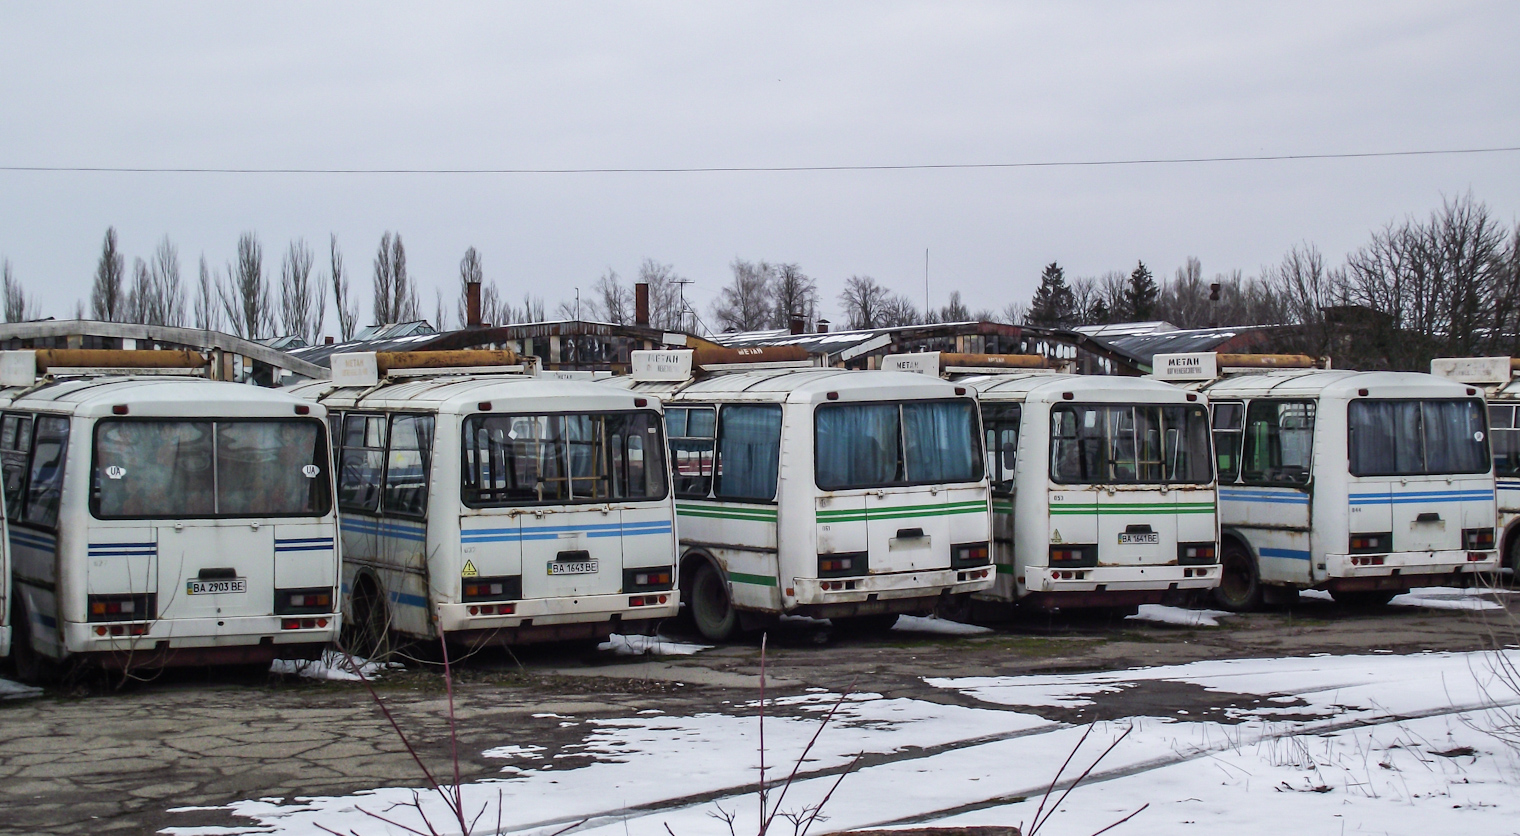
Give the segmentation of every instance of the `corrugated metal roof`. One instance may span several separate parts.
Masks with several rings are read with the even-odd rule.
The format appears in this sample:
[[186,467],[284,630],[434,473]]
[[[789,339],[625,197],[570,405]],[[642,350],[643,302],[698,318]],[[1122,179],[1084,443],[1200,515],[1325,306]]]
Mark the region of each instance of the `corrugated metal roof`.
[[1258,331],[1263,331],[1272,326],[1232,326],[1219,328],[1177,330],[1114,336],[1106,335],[1093,335],[1093,339],[1147,366],[1151,364],[1156,354],[1199,352],[1211,351],[1243,334]]

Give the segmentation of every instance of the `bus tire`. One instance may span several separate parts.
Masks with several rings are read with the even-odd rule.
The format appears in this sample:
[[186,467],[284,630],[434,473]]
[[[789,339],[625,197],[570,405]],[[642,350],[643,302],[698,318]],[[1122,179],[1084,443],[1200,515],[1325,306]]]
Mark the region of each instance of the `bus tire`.
[[695,625],[701,635],[709,641],[726,642],[737,633],[738,617],[730,601],[727,585],[718,570],[709,563],[703,562],[693,574],[689,595],[683,596],[688,600]]
[[352,620],[348,649],[352,655],[368,660],[380,659],[390,651],[389,632],[389,613],[383,593],[377,582],[366,575],[356,580],[351,602]]
[[1501,567],[1499,576],[1502,582],[1503,576],[1502,569],[1509,569],[1508,583],[1512,586],[1520,586],[1520,531],[1510,538]]
[[1254,611],[1262,606],[1263,588],[1260,582],[1257,564],[1248,549],[1236,540],[1225,540],[1221,555],[1221,578],[1219,586],[1213,591],[1216,604],[1227,610],[1235,612]]
[[1376,608],[1386,606],[1396,595],[1401,594],[1402,590],[1393,591],[1383,590],[1363,590],[1359,591],[1331,592],[1332,597],[1337,605],[1352,608]]

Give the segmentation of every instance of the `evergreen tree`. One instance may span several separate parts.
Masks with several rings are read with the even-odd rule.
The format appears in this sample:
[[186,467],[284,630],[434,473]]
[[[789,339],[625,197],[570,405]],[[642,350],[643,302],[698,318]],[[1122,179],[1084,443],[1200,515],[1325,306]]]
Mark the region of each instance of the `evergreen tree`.
[[1154,316],[1159,289],[1150,270],[1140,261],[1130,276],[1129,284],[1124,293],[1125,306],[1130,321],[1148,321]]
[[1033,325],[1059,328],[1069,326],[1075,318],[1075,298],[1064,277],[1064,270],[1055,261],[1044,267],[1039,285],[1031,301],[1029,311],[1026,317],[1026,323]]

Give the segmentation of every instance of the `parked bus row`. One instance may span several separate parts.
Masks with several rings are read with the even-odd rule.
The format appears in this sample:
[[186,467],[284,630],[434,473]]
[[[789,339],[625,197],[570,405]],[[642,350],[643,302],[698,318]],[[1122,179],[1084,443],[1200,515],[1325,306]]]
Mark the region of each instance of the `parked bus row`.
[[538,375],[509,351],[336,355],[332,378],[274,391],[196,378],[206,362],[193,352],[0,352],[0,448],[5,504],[0,643],[26,677],[75,657],[119,668],[311,658],[340,636],[361,655],[442,636],[469,647],[646,632],[684,609],[703,636],[718,642],[787,614],[827,618],[843,629],[884,630],[901,615],[984,606],[1125,608],[1210,592],[1232,610],[1289,601],[1302,589],[1325,589],[1341,601],[1376,604],[1414,586],[1461,584],[1499,568],[1494,466],[1504,448],[1488,429],[1505,407],[1486,408],[1479,388],[1429,375],[1321,370],[1306,358],[1250,355],[1157,355],[1154,380],[1057,374],[1032,357],[904,354],[876,372],[819,368],[797,355],[704,349],[633,353],[634,374],[595,382]]

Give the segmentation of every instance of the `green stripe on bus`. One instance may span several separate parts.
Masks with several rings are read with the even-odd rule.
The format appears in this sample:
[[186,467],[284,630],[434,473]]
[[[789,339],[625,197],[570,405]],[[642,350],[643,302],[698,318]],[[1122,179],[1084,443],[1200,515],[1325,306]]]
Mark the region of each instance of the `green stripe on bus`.
[[936,516],[986,512],[987,504],[983,501],[972,501],[943,504],[908,506],[896,506],[877,509],[861,509],[857,508],[817,511],[817,518],[820,523],[829,522],[858,521],[868,519],[888,519],[909,516]]
[[1118,503],[1114,504],[1091,504],[1071,505],[1053,504],[1050,508],[1050,515],[1105,514],[1192,514],[1215,513],[1215,505],[1211,503],[1186,503],[1164,504],[1129,503]]
[[747,574],[735,572],[730,572],[729,577],[732,582],[771,587],[777,587],[777,580],[773,577]]
[[777,510],[768,508],[754,508],[699,505],[685,505],[677,504],[677,514],[681,516],[767,522],[775,523],[777,519]]

